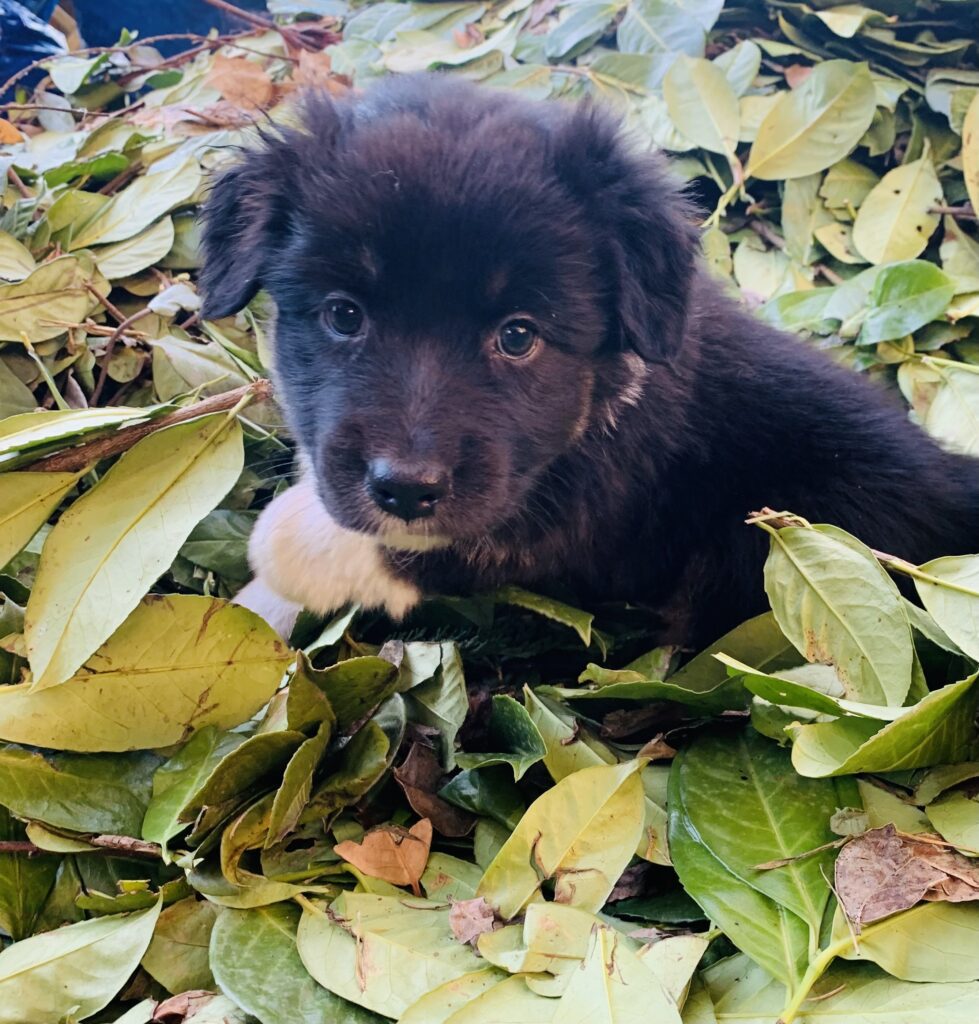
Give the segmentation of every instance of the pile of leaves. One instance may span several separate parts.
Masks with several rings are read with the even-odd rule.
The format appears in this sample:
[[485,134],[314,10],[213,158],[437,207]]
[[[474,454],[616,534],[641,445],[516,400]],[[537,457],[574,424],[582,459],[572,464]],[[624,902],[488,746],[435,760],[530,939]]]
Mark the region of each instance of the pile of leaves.
[[979,1018],[979,555],[912,565],[829,526],[764,509],[743,527],[771,534],[764,582],[773,607],[698,653],[651,647],[642,611],[615,605],[581,611],[520,590],[427,602],[403,624],[347,607],[326,623],[303,615],[287,643],[257,616],[227,601],[247,579],[246,540],[259,510],[288,482],[293,454],[264,376],[270,359],[261,306],[219,323],[199,319],[197,211],[208,173],[250,138],[257,120],[286,118],[291,94],[310,85],[341,94],[379,75],[434,68],[542,98],[592,98],[615,106],[641,143],[668,149],[704,211],[704,254],[715,272],[763,315],[906,395],[912,415],[947,445],[979,454],[979,5],[974,1],[816,5],[770,0],[723,8],[717,0],[517,0],[492,4],[272,0],[268,15],[244,14],[240,35],[189,39],[187,52],[164,59],[146,39],[52,61],[37,88],[3,85],[0,159],[0,801],[0,1024],[94,1021],[296,1024],[585,1022],[967,1021]]

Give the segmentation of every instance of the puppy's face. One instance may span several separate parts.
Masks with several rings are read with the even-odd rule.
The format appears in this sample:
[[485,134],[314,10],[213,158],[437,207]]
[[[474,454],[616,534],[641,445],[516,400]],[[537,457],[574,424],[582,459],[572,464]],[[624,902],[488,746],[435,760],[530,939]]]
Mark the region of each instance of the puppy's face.
[[[288,133],[257,154],[263,173],[244,163],[219,182],[207,214],[205,287],[210,316],[232,311],[263,285],[276,303],[276,369],[282,404],[332,518],[348,528],[379,535],[392,546],[420,548],[497,532],[517,515],[534,516],[533,485],[578,442],[631,376],[626,350],[640,348],[631,331],[665,343],[645,356],[659,359],[682,331],[682,319],[636,326],[634,276],[624,265],[637,256],[607,230],[636,231],[636,224],[602,224],[611,203],[638,203],[643,182],[629,180],[628,161],[604,121],[579,118],[606,155],[578,153],[589,140],[571,138],[572,115],[453,84],[418,80],[391,85],[359,103],[308,105],[306,132]],[[633,246],[653,245],[662,262],[672,237],[634,239]],[[685,285],[689,244],[681,230],[682,242],[665,262],[680,260]],[[657,290],[672,295],[681,285],[664,278]],[[237,247],[237,261],[229,267],[229,245]],[[231,224],[233,241],[218,238]],[[625,159],[626,170],[608,167]]]

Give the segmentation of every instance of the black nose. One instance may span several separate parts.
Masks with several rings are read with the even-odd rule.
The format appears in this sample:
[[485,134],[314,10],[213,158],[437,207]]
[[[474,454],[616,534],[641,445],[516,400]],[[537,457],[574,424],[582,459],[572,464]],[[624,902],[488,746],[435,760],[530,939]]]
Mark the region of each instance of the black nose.
[[448,488],[448,474],[440,467],[429,464],[402,464],[386,459],[375,459],[369,463],[366,480],[367,491],[379,508],[408,522],[433,515],[437,504],[446,495]]

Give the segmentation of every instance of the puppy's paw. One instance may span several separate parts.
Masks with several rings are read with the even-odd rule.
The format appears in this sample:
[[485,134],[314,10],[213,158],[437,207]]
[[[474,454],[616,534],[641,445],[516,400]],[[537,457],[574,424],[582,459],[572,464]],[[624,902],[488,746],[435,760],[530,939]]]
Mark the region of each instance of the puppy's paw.
[[354,601],[366,608],[381,608],[394,618],[402,618],[421,598],[420,590],[412,584],[395,576],[388,566],[381,547],[374,538],[345,529],[335,522],[323,506],[312,482],[307,478],[279,496],[263,511],[256,524],[249,545],[249,560],[258,582],[267,590],[287,601],[320,614],[326,614]]
[[287,641],[294,627],[302,606],[285,598],[266,585],[262,579],[256,578],[240,590],[233,599],[233,603],[240,605],[256,613]]

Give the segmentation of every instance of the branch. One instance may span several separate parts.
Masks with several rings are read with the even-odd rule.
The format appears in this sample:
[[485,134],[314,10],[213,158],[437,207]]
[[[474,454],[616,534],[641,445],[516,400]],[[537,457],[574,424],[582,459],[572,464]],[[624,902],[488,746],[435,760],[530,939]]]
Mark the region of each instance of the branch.
[[232,409],[247,395],[260,402],[272,398],[273,390],[271,382],[266,379],[259,379],[249,384],[202,400],[192,405],[178,409],[157,419],[130,426],[122,426],[112,434],[54,454],[27,466],[23,471],[32,472],[78,472],[98,461],[124,452],[150,433],[210,414]]
[[[86,842],[94,848],[93,852],[102,852],[108,856],[147,858],[157,860],[163,855],[160,845],[124,836],[106,834],[91,836],[78,836],[79,841]],[[0,853],[23,854],[30,856],[49,854],[53,851],[44,849],[29,841],[10,841],[0,841]]]

